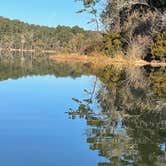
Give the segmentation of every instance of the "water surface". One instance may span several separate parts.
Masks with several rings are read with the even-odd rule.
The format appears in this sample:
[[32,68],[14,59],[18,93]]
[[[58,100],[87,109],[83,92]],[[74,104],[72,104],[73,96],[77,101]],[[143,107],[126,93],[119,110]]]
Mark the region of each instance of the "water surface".
[[32,56],[18,57],[6,56],[0,60],[0,146],[0,164],[4,166],[14,165],[15,166],[34,166],[57,165],[64,166],[68,165],[73,166],[96,166],[143,165],[147,166],[166,165],[166,91],[165,68],[134,68],[122,69],[111,66],[95,71],[90,68],[89,64],[78,65],[61,64],[50,61],[47,57],[43,58],[37,58]]

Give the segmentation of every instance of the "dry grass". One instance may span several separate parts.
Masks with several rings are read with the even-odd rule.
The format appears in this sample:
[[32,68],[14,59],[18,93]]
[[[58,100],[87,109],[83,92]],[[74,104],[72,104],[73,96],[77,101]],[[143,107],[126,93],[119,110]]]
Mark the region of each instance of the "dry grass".
[[131,85],[137,89],[138,88],[144,89],[148,87],[148,83],[146,78],[145,77],[143,70],[140,69],[143,69],[138,66],[125,66],[124,70],[126,71],[127,77],[127,82],[130,86]]
[[92,64],[96,67],[101,67],[109,65],[123,65],[128,66],[126,65],[142,66],[146,65],[159,66],[166,66],[166,63],[152,62],[147,62],[143,60],[138,60],[137,58],[125,59],[123,55],[120,54],[115,57],[117,58],[111,58],[107,56],[98,53],[94,54],[94,52],[91,56],[76,54],[60,54],[49,57],[53,60],[55,60],[59,62],[68,63],[72,62],[73,63],[88,63]]
[[51,59],[61,62],[73,62],[86,63],[90,63],[96,66],[104,66],[115,63],[123,63],[124,60],[115,58],[114,59],[104,55],[98,54],[96,53],[95,55],[93,52],[93,54],[89,56],[85,55],[73,54],[61,54],[53,56],[51,56]]
[[135,40],[135,41],[132,42],[129,47],[127,53],[127,55],[130,55],[126,57],[131,61],[135,61],[140,60],[143,56],[141,55],[145,54],[143,52],[143,46]]

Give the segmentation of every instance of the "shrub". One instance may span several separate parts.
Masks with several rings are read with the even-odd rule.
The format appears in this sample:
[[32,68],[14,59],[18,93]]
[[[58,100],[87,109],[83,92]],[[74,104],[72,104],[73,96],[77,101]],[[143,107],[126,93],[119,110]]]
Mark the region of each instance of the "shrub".
[[106,35],[105,33],[103,37],[103,41],[102,50],[103,50],[105,54],[113,56],[113,55],[118,54],[116,53],[122,51],[122,43],[120,34],[116,33],[110,31],[110,33],[109,31]]
[[157,34],[157,35],[154,40],[154,44],[152,45],[151,50],[153,57],[155,60],[160,60],[165,61],[166,57],[166,30],[162,32]]

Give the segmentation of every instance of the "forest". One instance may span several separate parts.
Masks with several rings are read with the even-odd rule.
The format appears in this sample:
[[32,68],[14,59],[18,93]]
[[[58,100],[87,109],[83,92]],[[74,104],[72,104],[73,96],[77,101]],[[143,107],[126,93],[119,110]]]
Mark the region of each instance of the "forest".
[[85,31],[84,29],[77,26],[72,27],[64,26],[60,26],[60,25],[54,28],[48,27],[47,26],[31,25],[27,23],[22,22],[18,20],[11,20],[6,18],[0,17],[0,48],[4,48],[10,51],[10,49],[11,49],[34,50],[38,52],[42,50],[53,50],[58,53],[73,53],[77,52],[82,53],[84,49],[90,45],[92,43],[97,41],[96,35],[97,36],[101,36],[95,32],[89,31]]

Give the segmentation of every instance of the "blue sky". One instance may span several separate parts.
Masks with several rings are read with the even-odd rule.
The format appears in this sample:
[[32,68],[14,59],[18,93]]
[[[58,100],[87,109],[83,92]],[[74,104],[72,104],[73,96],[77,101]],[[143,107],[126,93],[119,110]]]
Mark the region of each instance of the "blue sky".
[[0,16],[2,16],[13,19],[18,19],[22,21],[27,22],[32,24],[45,25],[49,26],[54,27],[58,25],[63,25],[72,26],[77,25],[82,27],[86,29],[92,29],[93,25],[87,25],[88,20],[89,16],[86,14],[77,14],[76,11],[82,8],[81,4],[79,3],[74,2],[74,0],[0,0]]

